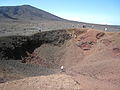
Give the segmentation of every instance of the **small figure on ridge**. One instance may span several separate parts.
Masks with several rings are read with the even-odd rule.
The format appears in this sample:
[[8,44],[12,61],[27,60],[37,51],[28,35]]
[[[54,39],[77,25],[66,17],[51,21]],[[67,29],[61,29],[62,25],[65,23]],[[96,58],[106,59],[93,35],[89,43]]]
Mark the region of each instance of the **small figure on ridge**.
[[61,67],[61,72],[63,72],[64,71],[64,67],[62,65]]

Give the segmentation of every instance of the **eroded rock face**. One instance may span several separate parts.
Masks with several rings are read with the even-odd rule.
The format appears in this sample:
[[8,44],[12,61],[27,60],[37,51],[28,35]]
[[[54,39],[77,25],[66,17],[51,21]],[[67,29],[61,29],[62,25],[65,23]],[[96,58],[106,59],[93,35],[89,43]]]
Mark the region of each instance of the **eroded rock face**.
[[120,56],[120,47],[114,47],[112,50],[115,55]]
[[88,42],[80,42],[76,43],[77,46],[84,50],[90,50],[95,43],[96,42],[90,41]]
[[27,36],[17,36],[1,37],[0,40],[0,50],[1,48],[0,53],[0,58],[3,59],[21,59],[21,57],[23,57],[27,56],[27,55],[26,51],[30,53],[32,53],[35,49],[35,48],[39,47],[43,44],[47,43],[55,45],[60,46],[63,44],[64,44],[65,40],[69,40],[71,37],[67,32],[66,30],[58,30],[54,31],[50,31],[38,33],[34,35],[26,37]]
[[98,39],[99,39],[105,35],[105,33],[101,32],[97,34],[96,37]]
[[99,42],[101,42],[106,46],[110,45],[112,42],[111,40],[107,39],[103,39]]
[[49,64],[45,59],[38,55],[36,54],[38,53],[33,52],[31,55],[28,51],[27,53],[27,57],[23,57],[22,59],[22,63],[27,63],[25,62],[30,63],[32,63],[41,65],[45,66],[49,66]]

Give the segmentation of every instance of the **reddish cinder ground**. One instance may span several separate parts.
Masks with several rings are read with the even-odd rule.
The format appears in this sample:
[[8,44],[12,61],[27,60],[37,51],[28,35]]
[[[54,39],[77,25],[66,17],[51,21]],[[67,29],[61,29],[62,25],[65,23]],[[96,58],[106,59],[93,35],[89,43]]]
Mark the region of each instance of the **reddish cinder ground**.
[[[65,69],[65,72],[53,75],[48,76],[32,77],[21,80],[10,82],[5,83],[0,85],[1,90],[34,90],[83,90],[120,90],[120,33],[107,32],[91,29],[75,29],[73,30],[68,30],[68,34],[69,32],[73,37],[73,38],[65,43],[62,48],[59,48],[55,47],[56,51],[57,50],[54,54],[57,60],[56,59],[55,65],[56,63],[60,66],[63,65]],[[39,56],[41,55],[43,48],[40,48],[42,47],[51,48],[51,46],[47,45],[48,46],[44,45],[34,51],[34,53],[38,53],[37,54],[36,56],[27,58],[26,61],[28,60],[30,63],[34,63],[40,64],[44,61],[45,61],[44,65],[51,65],[47,61],[45,57],[49,58],[46,56],[48,55],[44,55],[42,60]],[[38,62],[41,62],[37,63],[37,56],[39,57]],[[54,51],[53,46],[52,48]]]
[[67,68],[67,72],[72,75],[73,75],[74,78],[80,82],[82,87],[83,87],[83,90],[119,90],[120,88],[120,33],[104,32],[99,31],[95,30],[89,30],[86,30],[86,32],[81,34],[74,38],[70,41],[68,42],[70,43],[69,47],[65,48],[67,49],[67,53],[63,56],[63,61],[60,62]]

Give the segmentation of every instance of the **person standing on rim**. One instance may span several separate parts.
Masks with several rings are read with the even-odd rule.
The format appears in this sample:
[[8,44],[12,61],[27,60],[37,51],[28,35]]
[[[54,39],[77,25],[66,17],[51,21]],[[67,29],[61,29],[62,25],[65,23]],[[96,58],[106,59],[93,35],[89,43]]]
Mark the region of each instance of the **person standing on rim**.
[[82,24],[84,25],[81,27],[86,28],[86,24]]
[[64,72],[64,67],[63,66],[59,67],[61,68],[61,72]]
[[104,30],[107,31],[108,30],[106,26]]

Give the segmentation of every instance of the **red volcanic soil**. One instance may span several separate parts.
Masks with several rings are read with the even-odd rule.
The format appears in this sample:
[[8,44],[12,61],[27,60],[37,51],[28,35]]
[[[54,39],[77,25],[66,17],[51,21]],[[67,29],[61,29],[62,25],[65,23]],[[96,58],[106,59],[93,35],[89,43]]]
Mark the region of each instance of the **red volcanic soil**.
[[[64,74],[68,74],[67,75],[70,79],[66,82],[66,78],[65,80],[66,75],[62,75],[62,77],[58,78],[56,78],[60,76],[58,75],[48,76],[44,76],[44,78],[40,77],[37,80],[39,81],[34,82],[34,78],[25,79],[25,83],[24,80],[17,81],[0,85],[0,87],[6,86],[7,88],[3,89],[4,90],[8,90],[8,86],[12,89],[13,88],[17,88],[20,87],[20,82],[24,82],[24,86],[23,84],[21,90],[29,90],[33,90],[28,87],[27,87],[28,82],[31,84],[30,87],[35,88],[35,90],[39,90],[40,88],[40,87],[44,89],[41,90],[120,90],[120,33],[107,32],[91,29],[70,29],[66,31],[70,34],[71,34],[72,38],[64,43],[65,44],[60,47],[56,46],[55,47],[51,45],[47,44],[43,45],[35,50],[33,54],[36,53],[36,55],[32,57],[32,56],[27,57],[25,60],[31,63],[35,63],[43,65],[48,65],[48,66],[52,65],[51,67],[54,65],[58,65],[59,68],[62,64],[63,65],[65,70]],[[65,85],[63,84],[63,87],[59,88],[58,88],[63,82]],[[44,85],[42,86],[38,86],[42,83]],[[70,85],[67,87],[66,83],[67,83]],[[45,81],[44,83],[39,80]],[[54,80],[51,83],[50,80]],[[74,81],[75,82],[77,83],[75,85]],[[54,58],[52,57],[50,56],[54,56]],[[55,61],[51,61],[51,59],[53,60]],[[36,89],[38,87],[39,89]],[[15,89],[13,89],[13,90],[17,90]]]
[[[73,75],[73,76],[83,84],[85,90],[95,90],[92,88],[96,88],[96,90],[119,90],[120,88],[120,33],[105,32],[94,30],[89,30],[91,29],[87,30],[86,31],[86,32],[81,34],[69,41],[70,45],[66,48],[67,53],[65,55],[64,53],[63,59],[61,62],[61,64],[65,66],[67,69],[68,73],[74,74]],[[118,87],[115,89],[113,89],[113,87]]]

